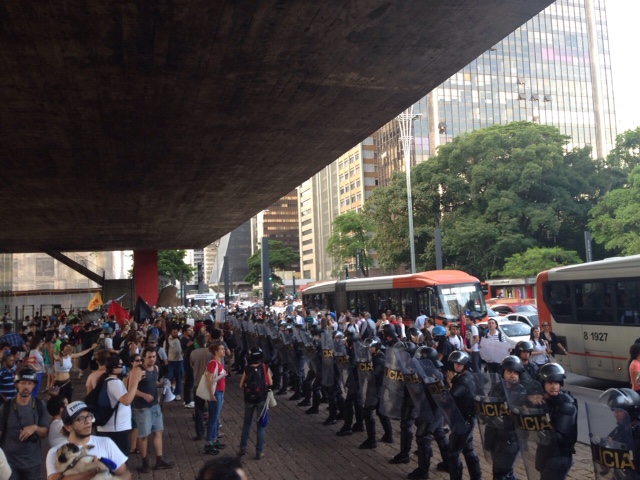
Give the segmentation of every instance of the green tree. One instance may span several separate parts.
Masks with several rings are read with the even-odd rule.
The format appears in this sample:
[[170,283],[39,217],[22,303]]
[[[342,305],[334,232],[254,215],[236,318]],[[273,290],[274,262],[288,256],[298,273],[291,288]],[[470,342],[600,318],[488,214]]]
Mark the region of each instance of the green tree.
[[530,277],[535,276],[542,271],[561,266],[582,263],[581,259],[577,252],[565,250],[559,247],[545,248],[538,247],[531,248],[522,253],[517,253],[506,259],[504,267],[501,271],[494,272],[496,277],[511,278]]
[[[290,247],[287,247],[282,241],[269,240],[269,264],[272,269],[288,270],[291,269],[291,264],[299,259],[299,255],[294,252]],[[259,248],[254,254],[249,257],[248,261],[249,273],[245,276],[244,280],[251,284],[258,283],[261,272],[261,251]],[[282,283],[282,279],[274,273],[272,275],[272,283]]]
[[167,283],[172,283],[176,280],[180,281],[182,273],[184,273],[186,282],[190,282],[196,269],[184,262],[185,250],[163,250],[158,252],[158,263],[159,287],[164,287]]
[[608,166],[619,169],[626,174],[627,174],[637,166],[640,165],[640,126],[633,130],[628,130],[620,134],[616,138],[616,144],[607,157],[607,162]]
[[369,268],[373,265],[373,261],[370,256],[369,252],[370,246],[370,222],[368,217],[354,211],[351,211],[337,216],[333,222],[333,231],[327,243],[327,251],[332,257],[336,267],[332,273],[334,276],[339,277],[343,269],[345,263],[355,264],[355,253],[356,249],[360,249],[360,269],[363,276],[368,278],[369,274]]
[[[582,233],[591,207],[608,186],[597,183],[598,166],[591,158],[589,147],[566,152],[567,137],[554,127],[523,122],[515,122],[507,125],[494,126],[460,135],[451,142],[440,147],[437,156],[416,166],[412,171],[416,258],[419,269],[431,269],[435,267],[433,231],[437,225],[441,228],[444,263],[448,267],[459,268],[486,279],[504,265],[504,258],[532,247],[560,247],[577,251],[582,243]],[[364,211],[372,220],[374,231],[372,239],[381,265],[386,269],[408,263],[409,252],[406,189],[400,176],[395,176],[388,187],[376,189],[366,202]]]
[[603,245],[607,249],[617,254],[630,255],[640,253],[640,201],[640,166],[636,166],[628,176],[627,186],[613,190],[605,195],[601,202],[592,208],[590,213],[591,219],[588,225],[592,232],[594,241]]

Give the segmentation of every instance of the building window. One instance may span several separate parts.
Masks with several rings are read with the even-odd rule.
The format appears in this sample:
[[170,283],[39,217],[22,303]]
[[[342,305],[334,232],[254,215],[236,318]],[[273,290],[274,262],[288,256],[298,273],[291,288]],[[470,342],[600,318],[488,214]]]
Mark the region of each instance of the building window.
[[36,276],[43,277],[41,276],[50,277],[54,277],[54,260],[51,258],[36,258]]

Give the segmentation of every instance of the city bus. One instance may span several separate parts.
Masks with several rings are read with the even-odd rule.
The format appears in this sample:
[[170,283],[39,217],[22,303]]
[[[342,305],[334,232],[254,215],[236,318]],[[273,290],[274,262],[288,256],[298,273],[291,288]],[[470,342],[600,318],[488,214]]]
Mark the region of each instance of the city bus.
[[316,308],[323,311],[333,311],[338,315],[346,311],[357,313],[365,311],[371,313],[373,319],[381,319],[381,314],[390,311],[396,315],[401,315],[403,319],[413,321],[419,314],[420,310],[424,310],[427,315],[439,320],[459,321],[465,310],[474,311],[474,316],[479,319],[486,317],[486,308],[481,285],[478,279],[460,271],[454,270],[438,270],[413,274],[330,281],[310,286],[303,291],[303,303],[307,309],[312,310]]
[[569,355],[556,355],[556,359],[567,371],[591,377],[629,382],[628,368],[629,348],[640,336],[640,255],[626,257],[618,257],[576,265],[555,268],[541,273],[537,277],[536,283],[538,312],[540,323],[550,322],[551,327],[567,350]]

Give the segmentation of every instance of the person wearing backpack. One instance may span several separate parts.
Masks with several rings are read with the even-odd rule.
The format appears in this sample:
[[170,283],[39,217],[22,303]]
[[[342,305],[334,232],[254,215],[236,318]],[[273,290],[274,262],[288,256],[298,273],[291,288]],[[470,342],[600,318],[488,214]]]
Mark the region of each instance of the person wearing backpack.
[[[239,455],[245,455],[247,450],[247,445],[253,419],[255,414],[257,419],[264,410],[267,399],[268,390],[272,385],[272,379],[270,370],[263,362],[263,353],[261,348],[257,347],[251,347],[248,357],[248,364],[243,373],[240,383],[240,388],[244,391],[245,406],[244,419],[240,445]],[[263,426],[258,420],[257,425],[256,460],[265,457],[263,452],[266,426]]]
[[136,375],[131,375],[128,384],[128,390],[121,378],[124,366],[123,362],[118,355],[113,354],[105,363],[106,373],[102,381],[100,396],[98,403],[99,408],[105,410],[114,409],[112,414],[103,425],[97,425],[97,435],[107,437],[113,440],[124,455],[128,455],[130,451],[130,434],[132,426],[132,419],[131,404],[134,398],[140,379],[140,369],[136,369]]
[[2,433],[0,437],[0,446],[6,455],[9,464],[16,480],[40,480],[41,452],[41,439],[47,437],[50,423],[50,417],[42,400],[32,396],[37,380],[37,372],[29,367],[25,367],[17,372],[15,379],[17,393],[15,397],[0,407],[0,429]]

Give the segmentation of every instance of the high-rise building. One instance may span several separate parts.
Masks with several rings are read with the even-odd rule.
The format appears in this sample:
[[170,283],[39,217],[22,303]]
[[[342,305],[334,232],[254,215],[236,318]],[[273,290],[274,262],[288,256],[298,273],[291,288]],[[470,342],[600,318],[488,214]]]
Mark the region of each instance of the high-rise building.
[[[251,221],[249,220],[241,225],[212,244],[206,247],[205,258],[208,254],[213,257],[208,284],[215,292],[219,293],[224,291],[224,267],[225,257],[228,262],[230,287],[233,292],[240,291],[246,291],[251,288],[244,280],[249,271],[247,261],[251,254]],[[206,280],[208,270],[205,270],[205,278]]]
[[[591,145],[594,157],[603,158],[614,145],[616,133],[615,113],[605,5],[605,0],[558,0],[436,88],[414,105],[414,111],[423,114],[413,121],[414,144],[412,166],[434,156],[438,146],[449,141],[461,133],[498,124],[505,124],[515,121],[526,121],[555,126],[563,133],[571,137],[568,147]],[[380,129],[375,136],[379,152],[380,185],[387,185],[394,171],[404,171],[402,148],[399,139],[399,128],[395,119]]]
[[[282,242],[285,246],[290,248],[297,254],[299,254],[300,242],[299,244],[298,195],[297,190],[294,190],[278,200],[254,217],[253,222],[255,226],[253,230],[254,234],[254,240],[252,243],[252,253],[260,248],[260,243],[263,236],[273,240]],[[288,270],[298,272],[300,271],[300,261],[293,262]]]

